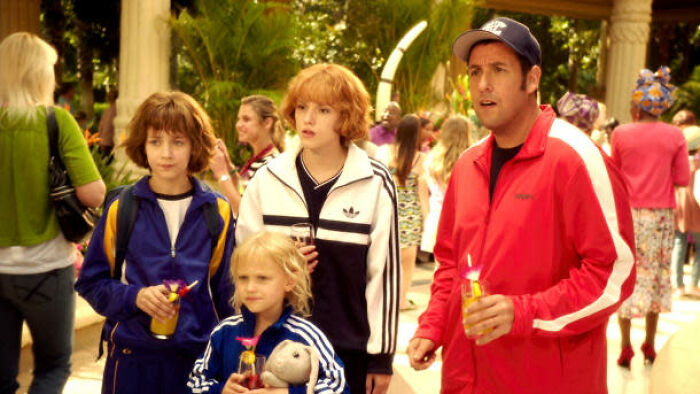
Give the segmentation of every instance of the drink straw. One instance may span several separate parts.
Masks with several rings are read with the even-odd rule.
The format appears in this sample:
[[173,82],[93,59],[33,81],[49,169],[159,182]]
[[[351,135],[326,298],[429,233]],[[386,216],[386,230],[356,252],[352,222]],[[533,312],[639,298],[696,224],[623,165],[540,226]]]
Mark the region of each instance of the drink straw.
[[192,289],[192,288],[198,284],[198,280],[197,279],[189,285],[185,287],[189,290],[188,291]]

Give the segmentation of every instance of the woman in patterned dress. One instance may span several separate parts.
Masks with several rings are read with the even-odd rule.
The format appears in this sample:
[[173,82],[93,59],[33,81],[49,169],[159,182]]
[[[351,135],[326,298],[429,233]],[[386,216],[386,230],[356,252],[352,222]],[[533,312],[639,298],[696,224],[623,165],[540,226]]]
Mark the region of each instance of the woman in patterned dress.
[[398,196],[398,209],[399,239],[401,250],[401,263],[402,271],[400,305],[400,311],[415,309],[415,303],[407,298],[407,293],[415,266],[418,247],[421,243],[423,223],[428,212],[428,189],[424,177],[424,155],[420,151],[420,119],[414,115],[405,115],[399,124],[394,144],[381,146],[377,151],[377,158],[387,166],[394,177],[397,186]]
[[257,170],[284,150],[284,143],[285,131],[274,103],[270,98],[262,95],[252,95],[242,99],[237,118],[236,127],[239,142],[249,144],[253,151],[251,157],[239,171],[235,171],[224,142],[218,138],[216,151],[210,163],[210,167],[221,188],[221,192],[225,195],[231,204],[235,216],[237,217],[243,190]]
[[674,232],[674,211],[675,204],[674,187],[688,185],[690,173],[686,142],[681,129],[659,121],[659,117],[673,102],[673,87],[669,82],[668,67],[661,67],[655,74],[646,69],[642,70],[632,95],[631,114],[634,122],[617,127],[612,134],[612,158],[626,178],[634,220],[636,251],[636,281],[633,294],[621,305],[618,314],[622,338],[621,343],[622,347],[618,365],[628,368],[634,354],[630,338],[631,318],[644,316],[646,320],[646,336],[641,348],[646,362],[652,363],[656,355],[654,343],[659,313],[671,311],[671,256]]

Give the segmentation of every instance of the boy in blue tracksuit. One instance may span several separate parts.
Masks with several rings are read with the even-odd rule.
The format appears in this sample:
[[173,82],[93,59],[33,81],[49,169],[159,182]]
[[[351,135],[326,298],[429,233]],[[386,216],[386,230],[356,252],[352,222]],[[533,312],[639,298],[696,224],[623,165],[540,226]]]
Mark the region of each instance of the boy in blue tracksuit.
[[[102,337],[108,343],[102,393],[187,393],[187,376],[194,362],[206,345],[210,332],[219,322],[234,312],[229,302],[233,289],[229,274],[229,261],[234,246],[233,235],[234,221],[230,206],[224,198],[213,192],[190,175],[206,168],[215,146],[215,140],[207,114],[191,97],[179,92],[154,93],[141,104],[129,126],[129,135],[125,142],[126,152],[135,164],[150,169],[150,174],[134,184],[131,191],[138,208],[127,247],[120,276],[115,277],[115,240],[121,195],[108,205],[94,233],[75,288],[96,311],[107,318]],[[174,333],[165,339],[157,339],[151,332],[151,320],[167,321],[176,314],[178,318]],[[178,280],[185,284],[194,284],[188,294],[181,297],[178,305],[171,302],[164,280]],[[205,212],[205,204],[215,211],[220,232],[217,238],[211,235]]]
[[[249,238],[239,246],[233,256],[232,273],[236,287],[234,304],[241,309],[241,314],[226,319],[213,330],[210,341],[201,357],[195,363],[188,385],[192,393],[240,393],[253,389],[260,394],[285,393],[295,394],[309,393],[349,393],[342,364],[329,341],[319,328],[296,314],[309,314],[310,281],[306,260],[297,249],[293,241],[283,234],[263,231]],[[260,380],[242,374],[240,368],[241,360],[268,359],[275,346],[285,340],[289,340],[309,346],[318,356],[317,374],[317,379],[304,385],[291,385],[285,388],[260,387]],[[297,366],[284,364],[284,369]]]

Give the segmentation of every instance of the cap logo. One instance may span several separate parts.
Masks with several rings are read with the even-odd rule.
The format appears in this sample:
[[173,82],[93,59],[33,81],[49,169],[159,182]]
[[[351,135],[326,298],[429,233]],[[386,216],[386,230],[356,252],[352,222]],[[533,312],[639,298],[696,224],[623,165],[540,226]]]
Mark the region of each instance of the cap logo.
[[486,24],[480,29],[487,31],[488,31],[498,36],[500,36],[505,28],[507,27],[507,24],[501,21],[496,20],[492,20]]

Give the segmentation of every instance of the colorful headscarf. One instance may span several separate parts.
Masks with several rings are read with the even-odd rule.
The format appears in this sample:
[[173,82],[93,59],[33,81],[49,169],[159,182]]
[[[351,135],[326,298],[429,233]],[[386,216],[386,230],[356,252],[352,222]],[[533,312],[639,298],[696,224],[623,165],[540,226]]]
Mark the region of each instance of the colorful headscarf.
[[599,115],[599,109],[598,102],[588,96],[571,92],[567,92],[557,101],[557,108],[559,113],[562,118],[586,132],[592,130],[593,126]]
[[642,110],[652,115],[657,117],[670,107],[675,99],[675,93],[676,87],[670,84],[670,69],[666,66],[662,66],[654,73],[648,69],[641,70],[637,81],[637,85],[632,94],[632,100],[635,105]]

